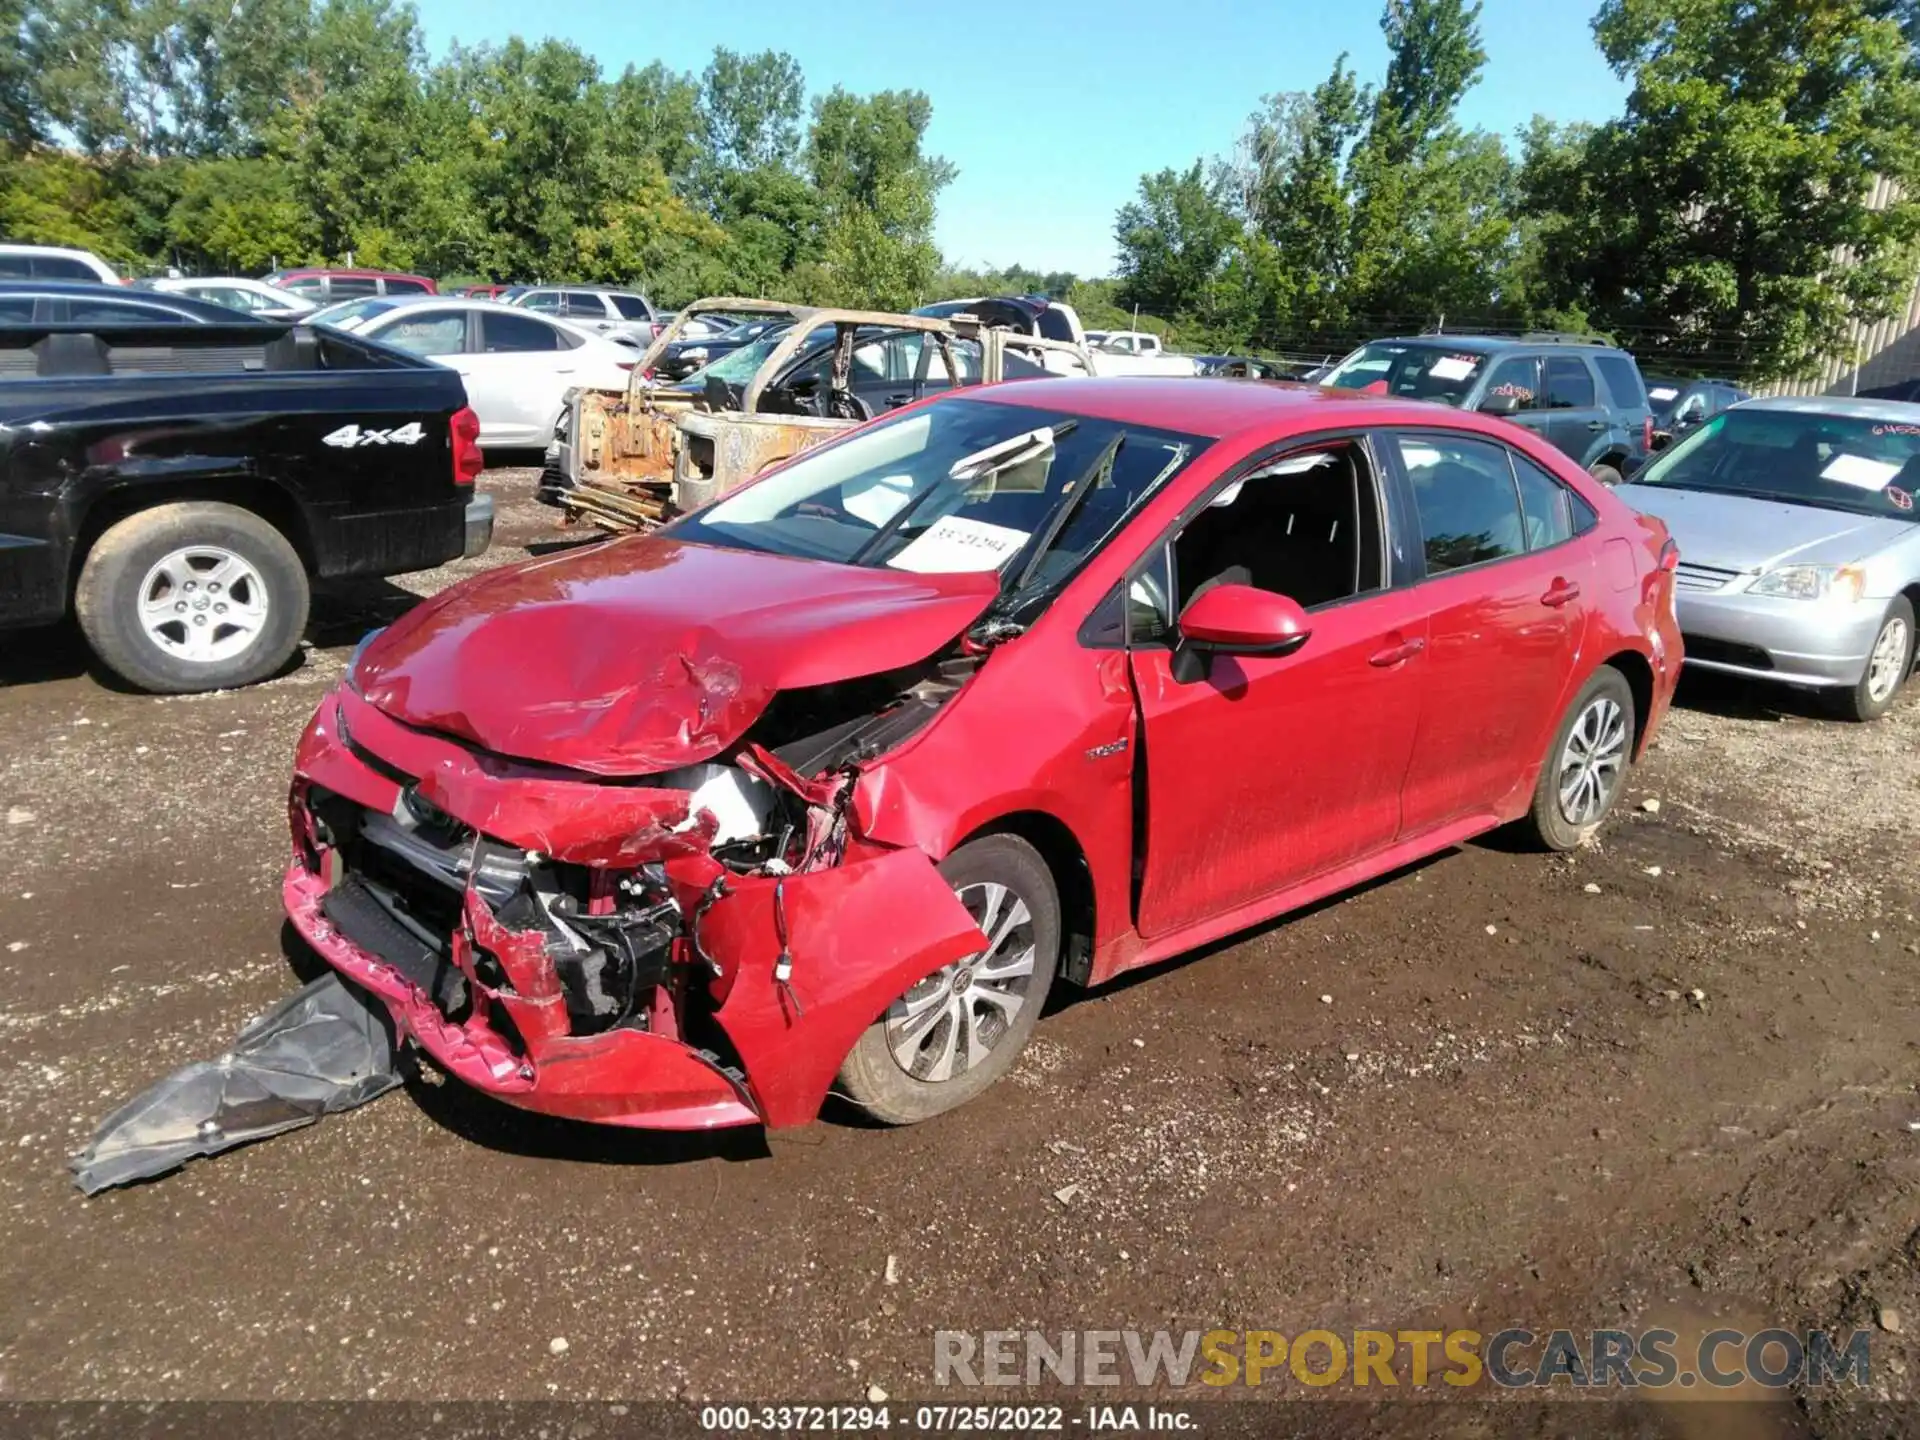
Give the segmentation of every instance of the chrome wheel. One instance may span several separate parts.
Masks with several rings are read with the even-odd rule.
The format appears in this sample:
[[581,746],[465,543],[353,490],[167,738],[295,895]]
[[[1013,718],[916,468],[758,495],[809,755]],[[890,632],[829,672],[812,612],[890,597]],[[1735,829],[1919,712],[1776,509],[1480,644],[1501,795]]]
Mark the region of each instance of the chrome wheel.
[[1035,964],[1035,932],[1028,904],[1005,884],[975,882],[957,889],[958,898],[988,938],[987,950],[952,963],[914,986],[888,1008],[883,1032],[894,1062],[912,1078],[934,1084],[954,1079],[980,1063],[1006,1035],[1027,1002]]
[[211,663],[228,660],[246,651],[258,640],[269,615],[268,591],[253,563],[221,546],[199,545],[180,548],[164,556],[150,568],[139,589],[138,614],[143,631],[163,652],[189,661]]
[[1899,685],[1903,676],[1909,645],[1909,628],[1905,619],[1897,615],[1887,620],[1869,657],[1866,680],[1867,693],[1875,704],[1884,703]]
[[1559,759],[1556,786],[1560,811],[1567,822],[1579,828],[1596,823],[1607,809],[1620,782],[1626,757],[1628,723],[1621,706],[1611,697],[1603,694],[1595,698],[1582,710],[1572,726]]

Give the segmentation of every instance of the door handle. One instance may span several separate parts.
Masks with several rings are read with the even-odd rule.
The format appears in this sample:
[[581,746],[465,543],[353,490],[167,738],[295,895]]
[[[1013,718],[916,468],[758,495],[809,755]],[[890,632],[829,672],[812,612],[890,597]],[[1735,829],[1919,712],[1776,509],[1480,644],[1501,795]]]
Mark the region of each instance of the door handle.
[[885,404],[890,407],[897,407],[911,403],[913,396],[910,392],[902,392],[888,395],[884,397]]
[[1595,419],[1587,422],[1586,428],[1591,432],[1598,432],[1608,429],[1609,425],[1607,421]]
[[1423,652],[1426,646],[1425,638],[1414,638],[1387,647],[1373,653],[1369,658],[1369,664],[1381,668],[1390,668],[1414,657]]
[[1579,585],[1556,578],[1551,587],[1540,598],[1542,604],[1556,608],[1566,605],[1579,597],[1581,592]]

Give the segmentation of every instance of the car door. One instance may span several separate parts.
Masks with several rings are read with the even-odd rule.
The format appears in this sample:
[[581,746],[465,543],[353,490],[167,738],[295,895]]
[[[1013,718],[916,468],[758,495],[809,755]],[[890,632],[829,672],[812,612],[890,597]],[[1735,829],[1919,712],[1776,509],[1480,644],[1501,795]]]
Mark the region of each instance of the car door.
[[1606,411],[1601,407],[1594,377],[1586,358],[1577,354],[1554,354],[1543,357],[1543,381],[1546,424],[1543,433],[1549,442],[1585,467],[1602,445],[1612,424]]
[[596,292],[570,290],[563,293],[563,315],[575,324],[586,327],[603,334],[614,328],[615,317],[606,300]]
[[544,445],[550,438],[566,392],[578,371],[579,340],[543,318],[511,309],[477,309],[467,312],[477,322],[470,331],[467,351],[454,359],[467,384],[469,402],[482,422],[482,445]]
[[[1418,724],[1425,646],[1424,621],[1396,584],[1378,472],[1364,439],[1348,437],[1294,447],[1217,481],[1129,579],[1129,661],[1143,740],[1134,775],[1145,786],[1143,855],[1137,857],[1138,929],[1151,938],[1221,915],[1389,846],[1400,828],[1400,791]],[[1312,630],[1303,646],[1285,655],[1213,656],[1194,680],[1176,674],[1177,616],[1193,596],[1219,583],[1244,583],[1293,595],[1307,610]]]
[[1577,665],[1596,581],[1591,543],[1575,533],[1574,501],[1560,482],[1511,448],[1488,439],[1438,431],[1391,431],[1377,445],[1395,463],[1401,508],[1418,530],[1422,578],[1408,596],[1428,641],[1420,720],[1403,793],[1402,835],[1410,836],[1501,808],[1524,773],[1540,761]]

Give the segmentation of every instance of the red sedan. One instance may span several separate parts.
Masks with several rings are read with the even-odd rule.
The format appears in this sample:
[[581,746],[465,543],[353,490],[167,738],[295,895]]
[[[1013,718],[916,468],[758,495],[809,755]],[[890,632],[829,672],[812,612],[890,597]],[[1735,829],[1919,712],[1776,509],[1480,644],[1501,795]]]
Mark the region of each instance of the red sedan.
[[1045,379],[956,393],[860,428],[661,530],[481,574],[435,597],[365,643],[301,741],[290,805],[295,854],[283,891],[292,921],[327,962],[384,1001],[401,1031],[455,1077],[523,1108],[611,1124],[675,1128],[807,1122],[834,1085],[882,1121],[915,1122],[965,1101],[1010,1069],[1055,984],[1087,986],[1248,927],[1513,821],[1553,849],[1576,847],[1604,818],[1667,708],[1682,656],[1673,607],[1674,547],[1660,522],[1634,513],[1549,446],[1507,423],[1431,406],[1244,381]]

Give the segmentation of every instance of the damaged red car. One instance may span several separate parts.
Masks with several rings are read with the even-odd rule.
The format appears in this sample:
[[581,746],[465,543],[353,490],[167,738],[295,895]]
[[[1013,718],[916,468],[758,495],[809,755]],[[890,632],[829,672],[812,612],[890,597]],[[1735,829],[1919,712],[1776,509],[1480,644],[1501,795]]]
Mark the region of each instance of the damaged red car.
[[301,739],[290,801],[294,854],[283,892],[293,923],[330,965],[384,1002],[399,1030],[453,1077],[526,1109],[616,1125],[677,1128],[807,1122],[834,1088],[885,1122],[915,1122],[961,1104],[1010,1069],[1056,986],[1088,986],[1262,921],[1500,825],[1519,822],[1550,848],[1577,846],[1605,816],[1665,712],[1681,662],[1669,537],[1536,438],[1499,421],[1430,406],[1246,381],[1048,379],[966,390],[865,425],[660,530],[494,570],[450,588],[365,642]]

